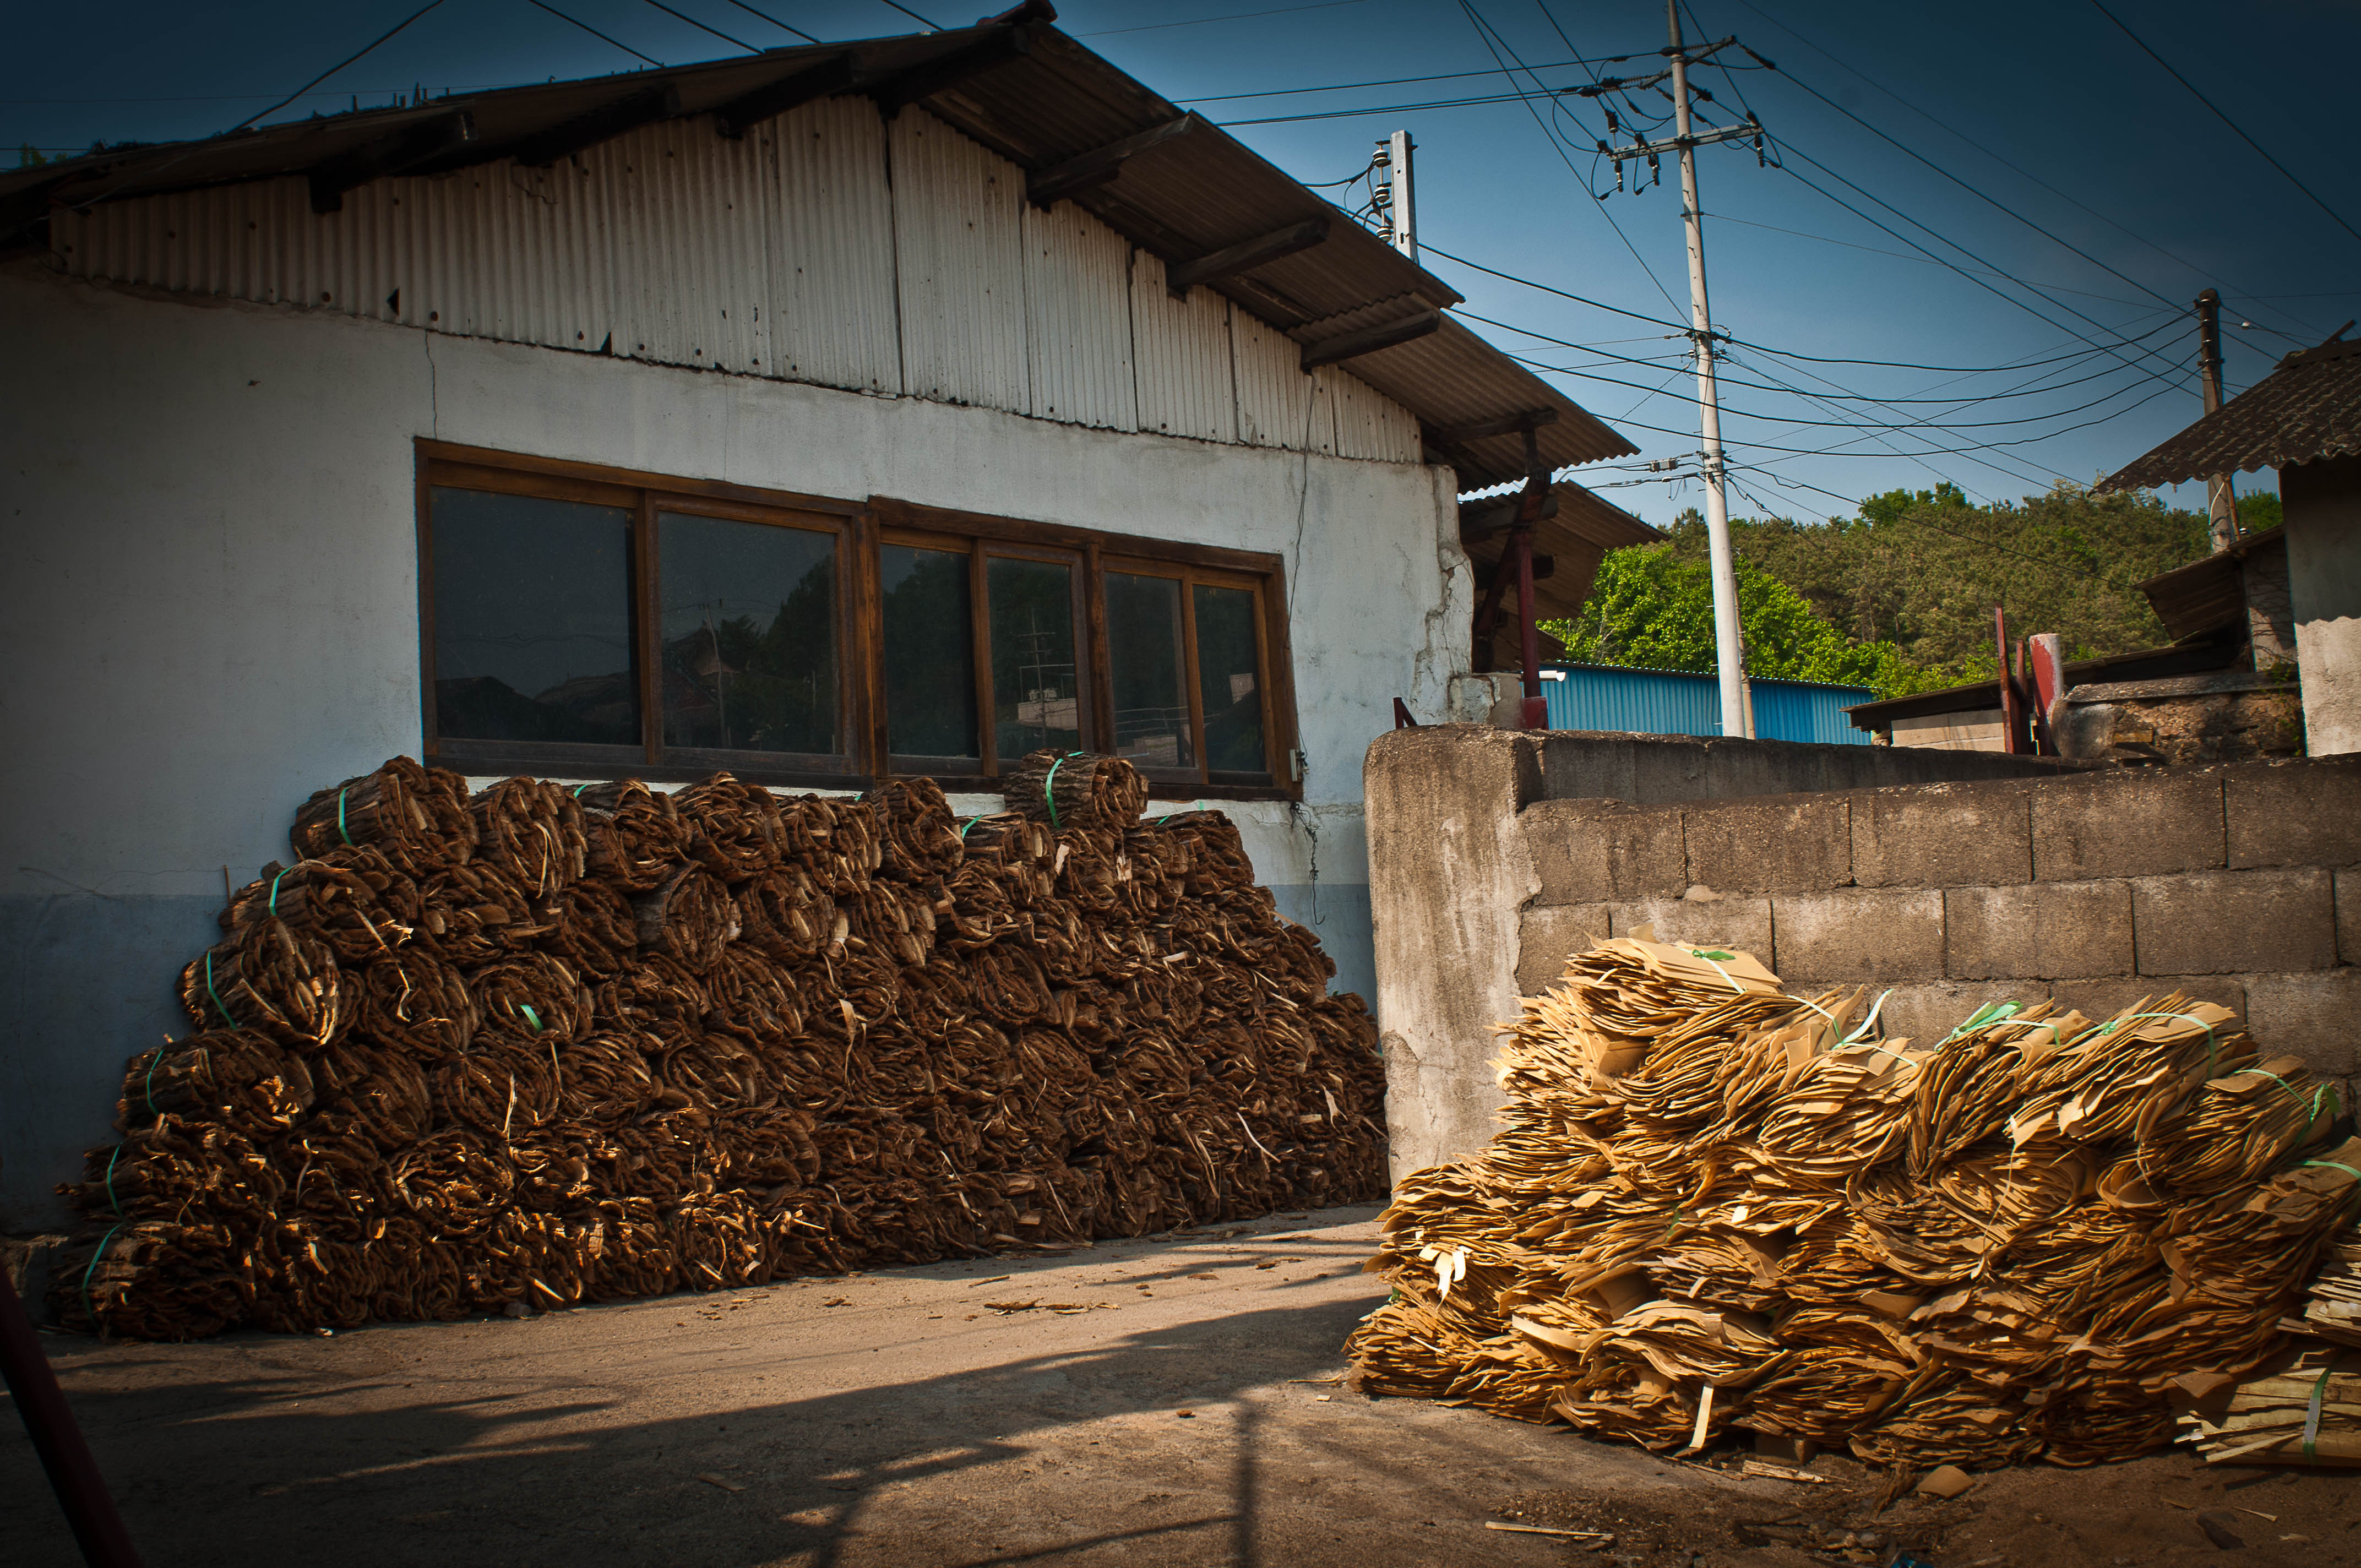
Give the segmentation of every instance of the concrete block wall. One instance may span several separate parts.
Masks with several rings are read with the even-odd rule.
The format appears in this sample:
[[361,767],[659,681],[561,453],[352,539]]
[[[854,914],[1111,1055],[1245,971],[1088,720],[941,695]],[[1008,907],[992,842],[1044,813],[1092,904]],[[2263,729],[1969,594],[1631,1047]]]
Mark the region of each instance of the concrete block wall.
[[1797,990],[1856,983],[1893,989],[1883,1012],[1890,1032],[1936,1040],[1985,1001],[2055,999],[2097,1016],[2177,989],[2232,1007],[2268,1049],[2292,1052],[2361,1091],[2361,755],[2187,768],[2066,772],[1982,753],[1928,751],[1881,768],[1889,750],[1645,737],[1521,734],[1469,725],[1396,731],[1372,745],[1365,768],[1378,987],[1388,1060],[1389,1131],[1396,1175],[1477,1150],[1495,1131],[1494,1030],[1591,940],[1653,927],[1660,938],[1750,949]]
[[1535,873],[1535,891],[1518,911],[1517,990],[1526,995],[1544,988],[1587,940],[1653,927],[1660,939],[1740,947],[1756,953],[1794,989],[1861,982],[1893,990],[1882,1014],[1891,1032],[1934,1040],[1985,1001],[2055,999],[2096,1016],[2178,989],[2232,1008],[2268,1049],[2301,1054],[2322,1072],[2361,1076],[2361,757],[2339,757],[2168,770],[2131,770],[2042,780],[1995,780],[1645,806],[1605,800],[1535,800],[1518,813]]

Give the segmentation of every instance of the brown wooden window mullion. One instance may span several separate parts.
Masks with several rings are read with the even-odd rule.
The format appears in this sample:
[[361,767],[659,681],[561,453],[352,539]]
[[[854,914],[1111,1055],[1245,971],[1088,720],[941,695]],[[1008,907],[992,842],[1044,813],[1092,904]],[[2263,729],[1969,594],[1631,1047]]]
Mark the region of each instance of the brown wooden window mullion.
[[1190,716],[1190,731],[1198,783],[1208,782],[1210,770],[1203,706],[1202,683],[1199,666],[1194,596],[1195,583],[1193,574],[1181,578],[1181,676]]
[[655,499],[643,491],[635,512],[633,537],[633,582],[636,641],[640,653],[638,678],[644,755],[652,765],[664,762],[663,656],[663,620]]
[[978,731],[976,744],[980,773],[986,778],[997,776],[995,691],[991,641],[988,567],[985,541],[980,535],[970,540],[970,579],[972,645]]
[[1087,689],[1095,734],[1093,744],[1098,751],[1112,754],[1116,743],[1113,709],[1112,663],[1109,656],[1104,595],[1104,576],[1101,551],[1095,541],[1085,546],[1083,591],[1090,682],[1086,689],[1078,682],[1078,694]]

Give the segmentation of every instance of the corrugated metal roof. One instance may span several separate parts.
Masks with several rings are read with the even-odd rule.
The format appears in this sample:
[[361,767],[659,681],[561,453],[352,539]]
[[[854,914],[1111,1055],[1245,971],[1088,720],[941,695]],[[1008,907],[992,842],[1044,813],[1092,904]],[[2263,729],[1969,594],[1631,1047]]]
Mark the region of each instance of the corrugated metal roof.
[[[1534,552],[1552,560],[1553,571],[1534,583],[1536,619],[1572,619],[1585,605],[1607,550],[1662,539],[1662,532],[1576,483],[1562,480],[1551,488],[1557,510],[1534,526]],[[1488,585],[1503,554],[1519,497],[1514,493],[1460,503],[1460,542],[1477,568],[1478,591]],[[1492,634],[1494,668],[1510,668],[1521,659],[1521,631],[1512,588]]]
[[[2229,666],[2246,644],[2242,628],[2235,635],[2221,630],[2200,641],[2067,663],[2063,669],[2067,687],[2100,681],[2146,679],[2218,670]],[[1847,711],[1853,726],[1867,732],[1888,728],[1895,719],[1993,709],[2001,706],[1999,682],[1993,680],[1851,706]]]
[[2284,528],[2275,528],[2246,537],[2234,546],[2136,584],[2176,641],[2225,627],[2246,625],[2248,610],[2245,584],[2245,559],[2255,554],[2285,549]]
[[[597,146],[603,118],[644,94],[674,93],[664,112],[675,121],[710,114],[799,72],[842,60],[853,92],[908,100],[1027,171],[1038,171],[1180,118],[1181,111],[1080,44],[1039,22],[1022,19],[938,33],[783,49],[715,62],[448,97],[425,104],[291,123],[193,142],[108,150],[60,164],[0,173],[0,238],[61,210],[95,214],[124,198],[304,175],[467,115],[472,137],[401,170],[421,177],[518,156],[575,133]],[[1224,132],[1202,121],[1124,162],[1115,176],[1071,199],[1165,263],[1184,261],[1314,218],[1331,219],[1326,240],[1211,285],[1256,318],[1285,334],[1378,305],[1403,316],[1458,302],[1459,294]],[[1538,433],[1542,458],[1554,468],[1637,451],[1577,404],[1448,317],[1437,333],[1349,361],[1349,374],[1404,405],[1430,430],[1450,430],[1544,408],[1557,416]],[[938,381],[996,401],[1016,396],[1027,367],[1000,344],[944,344],[906,389]],[[780,311],[764,358],[822,361],[817,378],[847,378],[860,360],[808,313]],[[711,338],[706,363],[753,358],[759,339],[687,299],[664,306],[647,330]],[[1526,469],[1521,437],[1469,440],[1437,457],[1456,466],[1462,490],[1514,480]],[[1021,32],[1024,51],[949,87],[921,92],[926,73],[962,50],[1010,41]],[[840,330],[857,338],[874,335],[875,314],[855,307]],[[697,160],[697,174],[729,173],[729,160]],[[875,236],[864,214],[852,238],[864,248]],[[478,291],[510,299],[497,280],[478,280]],[[696,258],[700,273],[730,258]],[[837,153],[859,159],[867,149],[847,144]]]
[[2361,342],[2334,342],[2287,356],[2269,376],[2095,487],[2098,491],[2147,488],[2238,472],[2361,454]]
[[[1554,663],[1544,666],[1565,677],[1543,683],[1548,725],[1553,729],[1711,736],[1721,734],[1719,684],[1714,674],[1576,663]],[[1869,737],[1846,724],[1846,701],[1868,694],[1865,687],[1802,681],[1754,678],[1750,683],[1756,733],[1760,739],[1814,743],[1869,744]]]

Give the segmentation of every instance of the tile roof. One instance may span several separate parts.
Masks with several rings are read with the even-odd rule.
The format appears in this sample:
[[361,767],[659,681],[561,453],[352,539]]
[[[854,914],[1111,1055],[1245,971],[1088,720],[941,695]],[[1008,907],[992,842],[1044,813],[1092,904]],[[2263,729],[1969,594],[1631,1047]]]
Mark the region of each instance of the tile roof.
[[2147,488],[2238,472],[2361,454],[2361,341],[2334,341],[2287,356],[2268,377],[2130,465],[2099,482],[2098,492]]

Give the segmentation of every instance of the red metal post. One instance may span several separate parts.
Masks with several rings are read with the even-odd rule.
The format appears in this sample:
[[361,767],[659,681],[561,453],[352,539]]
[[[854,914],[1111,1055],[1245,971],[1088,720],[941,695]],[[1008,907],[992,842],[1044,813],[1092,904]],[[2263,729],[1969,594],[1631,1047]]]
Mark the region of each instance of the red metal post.
[[138,1568],[139,1561],[104,1483],[40,1345],[35,1329],[5,1271],[0,1271],[0,1368],[86,1563],[93,1568]]
[[2005,751],[2014,754],[2023,754],[2030,751],[2025,704],[2014,674],[2004,608],[1995,606],[1994,621],[2004,746]]

